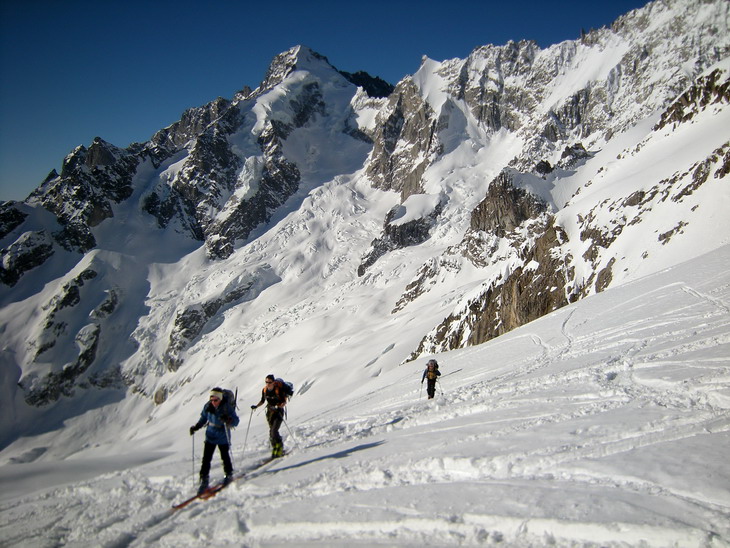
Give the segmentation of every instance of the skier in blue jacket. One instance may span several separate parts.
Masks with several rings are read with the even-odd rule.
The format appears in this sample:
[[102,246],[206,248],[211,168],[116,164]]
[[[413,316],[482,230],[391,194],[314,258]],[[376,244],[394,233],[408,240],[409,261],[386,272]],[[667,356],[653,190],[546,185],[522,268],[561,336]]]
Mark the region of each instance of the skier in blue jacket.
[[230,453],[230,428],[239,425],[239,420],[232,402],[224,402],[224,393],[221,388],[215,387],[210,391],[209,400],[205,405],[198,422],[190,428],[190,435],[207,424],[202,461],[200,471],[200,484],[199,493],[208,488],[211,462],[216,447],[218,447],[222,461],[225,475],[224,482],[229,483],[232,478],[233,468]]

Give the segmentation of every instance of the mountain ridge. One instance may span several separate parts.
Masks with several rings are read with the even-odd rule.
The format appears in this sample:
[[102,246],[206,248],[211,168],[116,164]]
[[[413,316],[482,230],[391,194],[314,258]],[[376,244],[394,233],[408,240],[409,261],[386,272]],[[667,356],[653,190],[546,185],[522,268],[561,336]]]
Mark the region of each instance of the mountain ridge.
[[[89,147],[77,147],[25,202],[0,204],[2,360],[12,373],[3,384],[3,394],[25,410],[0,433],[0,446],[9,445],[28,423],[92,392],[143,400],[152,415],[193,379],[207,378],[206,363],[215,358],[230,361],[230,375],[258,375],[281,364],[316,396],[318,376],[336,373],[351,385],[412,359],[486,341],[576,300],[728,243],[729,226],[722,213],[729,193],[719,185],[728,172],[728,13],[726,2],[656,1],[576,40],[541,49],[529,41],[477,48],[466,58],[438,62],[425,58],[417,72],[390,88],[373,78],[340,72],[320,54],[300,45],[277,55],[259,87],[185,111],[180,121],[157,132],[149,141],[121,149],[97,137]],[[394,329],[393,343],[385,359],[367,347],[367,330]],[[286,341],[312,328],[316,319],[326,327],[310,334],[313,349]],[[383,363],[362,373],[332,366],[332,361]],[[302,363],[302,354],[325,364],[312,370]]]

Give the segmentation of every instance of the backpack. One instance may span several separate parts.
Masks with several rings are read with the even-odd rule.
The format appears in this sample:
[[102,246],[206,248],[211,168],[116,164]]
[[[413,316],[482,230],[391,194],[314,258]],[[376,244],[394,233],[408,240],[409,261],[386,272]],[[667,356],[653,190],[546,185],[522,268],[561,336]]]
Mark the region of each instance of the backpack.
[[222,389],[223,395],[222,403],[229,406],[233,410],[237,410],[237,388],[235,393],[229,389]]
[[216,387],[212,390],[214,390],[222,392],[223,396],[221,403],[221,405],[226,407],[231,410],[237,410],[237,388],[235,393],[229,389],[219,388],[221,387]]
[[294,393],[294,387],[293,383],[284,380],[280,378],[276,378],[276,382],[278,382],[281,390],[284,395],[288,398],[293,397]]
[[[437,379],[440,373],[439,370],[439,366],[436,360],[429,360],[427,367],[425,373],[427,379],[432,380]],[[428,365],[432,365],[430,364],[434,365],[434,367],[433,371],[429,371],[428,369]]]

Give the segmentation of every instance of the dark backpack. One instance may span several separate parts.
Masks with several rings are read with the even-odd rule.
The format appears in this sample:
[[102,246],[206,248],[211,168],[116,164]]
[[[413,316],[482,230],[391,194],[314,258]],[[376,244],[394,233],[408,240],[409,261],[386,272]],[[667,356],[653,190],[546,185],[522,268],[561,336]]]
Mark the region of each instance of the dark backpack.
[[280,378],[276,378],[276,381],[280,384],[280,389],[284,395],[288,398],[293,397],[294,393],[294,387],[293,383],[284,380]]
[[229,406],[233,410],[237,410],[237,388],[235,393],[229,389],[222,389],[223,395],[222,403]]
[[229,389],[219,388],[221,387],[215,387],[213,390],[221,392],[223,396],[221,403],[222,409],[226,410],[235,411],[237,408],[237,388],[235,393]]

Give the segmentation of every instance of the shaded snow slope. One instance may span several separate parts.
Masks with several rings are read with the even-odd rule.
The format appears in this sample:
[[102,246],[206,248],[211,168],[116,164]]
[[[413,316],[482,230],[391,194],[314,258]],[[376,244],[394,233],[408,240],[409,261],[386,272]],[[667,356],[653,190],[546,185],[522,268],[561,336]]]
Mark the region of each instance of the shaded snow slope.
[[[343,545],[426,546],[500,545],[505,546],[728,546],[730,542],[730,466],[726,460],[730,433],[730,247],[724,247],[697,259],[582,300],[483,345],[437,356],[443,373],[436,399],[427,401],[419,383],[425,360],[391,369],[345,393],[334,377],[318,379],[327,389],[317,398],[299,392],[290,403],[288,422],[282,431],[291,454],[209,500],[173,514],[169,507],[193,490],[190,439],[185,428],[195,420],[195,404],[177,413],[174,434],[181,443],[156,460],[137,445],[117,444],[115,456],[104,458],[90,449],[53,465],[8,463],[1,470],[3,486],[0,535],[6,546],[196,546],[209,542],[230,546],[339,546]],[[247,405],[258,389],[258,383],[240,392],[242,424],[234,434],[234,459],[240,470],[251,465],[267,452],[267,435],[262,414],[249,415]],[[372,348],[384,348],[383,330],[373,335]],[[243,447],[248,418],[252,418],[247,447]],[[213,472],[221,474],[217,456]],[[204,404],[204,394],[192,403]],[[31,488],[20,496],[22,484]]]

